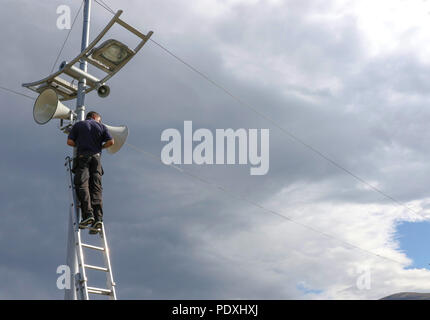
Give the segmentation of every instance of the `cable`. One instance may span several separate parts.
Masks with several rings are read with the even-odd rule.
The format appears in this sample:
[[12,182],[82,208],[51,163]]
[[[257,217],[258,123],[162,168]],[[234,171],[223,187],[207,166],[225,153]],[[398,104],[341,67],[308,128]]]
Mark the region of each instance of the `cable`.
[[213,80],[208,76],[194,67],[188,63],[154,40],[150,39],[151,41],[170,55],[198,74],[206,80],[224,92],[235,100],[240,104],[245,107],[251,110],[258,115],[271,123],[276,127],[295,141],[304,146],[339,169],[343,171],[371,189],[385,197],[393,202],[399,206],[403,207],[409,211],[421,217],[424,216],[394,198],[361,178],[335,161],[330,158],[314,147],[304,141],[280,125],[274,120],[259,111],[254,107],[250,104],[246,102],[232,93],[227,89]]
[[62,53],[72,31],[78,16],[83,7],[84,1],[82,1],[81,5],[75,17],[71,27],[66,37],[54,63],[50,72],[51,75],[53,72],[60,56]]
[[[213,187],[217,189],[231,197],[241,200],[248,203],[273,215],[275,215],[285,220],[317,233],[326,237],[337,241],[356,250],[359,250],[370,255],[389,261],[394,262],[399,265],[404,266],[404,264],[398,261],[375,253],[367,249],[358,246],[349,242],[327,233],[319,230],[313,227],[303,223],[297,221],[289,217],[271,209],[269,209],[258,203],[249,199],[242,195],[237,194],[228,189],[223,186],[216,184],[208,180],[183,169],[173,164],[167,164],[171,167],[188,176],[205,184]],[[129,143],[125,143],[126,145],[139,152],[143,153],[156,160],[162,163],[160,158],[153,154],[143,149],[133,145]],[[0,86],[0,89],[28,98],[32,100],[36,100],[35,98],[18,92],[4,87]]]
[[[213,80],[207,75],[196,68],[178,56],[161,44],[150,38],[149,40],[156,45],[180,62],[199,75],[235,100],[241,105],[249,109],[272,124],[293,140],[302,145],[339,169],[373,190],[397,205],[402,207],[421,218],[425,216],[411,208],[368,182],[326,155],[311,145],[307,143],[280,125],[274,120],[260,111],[256,108],[235,95],[230,91],[220,84]],[[106,5],[109,9],[103,7],[113,13],[115,12],[110,7]]]
[[116,14],[116,12],[103,0],[98,0],[105,5],[110,11],[112,14]]
[[115,13],[107,4],[102,1],[104,0],[99,0],[103,3],[100,3],[98,0],[94,0],[94,1],[109,12],[114,15],[115,15]]
[[35,100],[36,100],[35,98],[19,92],[13,90],[5,87],[0,86],[0,89],[13,93],[17,95],[19,95],[30,99],[34,101]]
[[[269,209],[258,203],[249,199],[242,195],[234,193],[223,186],[219,185],[208,180],[183,169],[173,164],[167,164],[171,167],[188,176],[205,184],[213,187],[217,189],[231,197],[241,200],[250,204],[269,213],[277,216],[285,220],[322,235],[326,237],[337,241],[354,249],[359,250],[363,252],[398,264],[404,267],[404,264],[398,261],[375,253],[367,249],[358,246],[349,242],[327,233],[319,230],[313,227],[303,223],[297,221],[289,217],[271,209]],[[141,152],[156,160],[162,163],[160,158],[153,154],[143,149],[133,145],[129,143],[125,143],[126,145],[139,152]],[[0,86],[0,88],[7,91],[18,95],[23,96],[32,100],[37,100],[34,98],[26,95],[4,87]]]
[[[287,221],[295,224],[331,239],[342,243],[347,246],[351,247],[352,249],[359,250],[370,255],[396,263],[404,266],[404,264],[398,261],[375,253],[367,249],[363,248],[344,240],[308,225],[297,221],[289,217],[271,209],[269,209],[258,203],[232,191],[224,187],[192,173],[181,168],[176,165],[172,164],[166,164],[169,166],[194,179],[211,186],[217,189],[231,197],[244,201],[253,206],[263,210],[269,213],[277,216]],[[141,152],[156,160],[162,163],[159,157],[143,149],[133,145],[129,143],[124,143],[128,146],[139,152]]]

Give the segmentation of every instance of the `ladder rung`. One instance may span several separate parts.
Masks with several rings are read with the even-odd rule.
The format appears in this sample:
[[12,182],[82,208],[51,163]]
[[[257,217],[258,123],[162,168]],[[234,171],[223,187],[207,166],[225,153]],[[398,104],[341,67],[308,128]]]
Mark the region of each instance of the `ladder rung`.
[[107,289],[98,288],[94,287],[87,287],[88,293],[104,295],[111,295],[112,293],[112,291]]
[[79,225],[79,228],[82,229],[96,230],[100,230],[99,228],[95,229],[97,228],[94,228],[90,225],[85,226]]
[[107,272],[109,271],[108,268],[101,267],[85,264],[84,263],[84,267],[87,268],[91,269],[96,270]]
[[95,246],[84,243],[82,243],[82,246],[88,248],[97,250],[101,251],[105,251],[106,250],[102,247]]

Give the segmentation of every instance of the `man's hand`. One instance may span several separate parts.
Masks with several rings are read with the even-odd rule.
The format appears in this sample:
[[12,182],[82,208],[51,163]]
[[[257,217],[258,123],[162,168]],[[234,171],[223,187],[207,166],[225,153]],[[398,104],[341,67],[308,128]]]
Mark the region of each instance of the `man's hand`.
[[102,144],[102,149],[105,149],[111,147],[113,144],[114,146],[114,139],[110,140],[108,140],[103,146]]
[[75,144],[74,140],[68,139],[67,141],[67,145],[72,146],[70,147],[75,147],[76,146],[76,142]]

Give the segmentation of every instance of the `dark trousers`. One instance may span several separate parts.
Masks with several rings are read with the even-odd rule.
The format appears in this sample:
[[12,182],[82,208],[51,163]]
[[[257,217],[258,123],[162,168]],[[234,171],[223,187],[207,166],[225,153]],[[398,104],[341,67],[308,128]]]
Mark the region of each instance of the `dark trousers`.
[[97,220],[102,221],[103,214],[102,201],[102,179],[103,171],[100,154],[87,156],[80,155],[75,159],[74,170],[75,174],[74,178],[74,182],[78,198],[79,199],[82,213],[82,219],[85,219],[93,215]]

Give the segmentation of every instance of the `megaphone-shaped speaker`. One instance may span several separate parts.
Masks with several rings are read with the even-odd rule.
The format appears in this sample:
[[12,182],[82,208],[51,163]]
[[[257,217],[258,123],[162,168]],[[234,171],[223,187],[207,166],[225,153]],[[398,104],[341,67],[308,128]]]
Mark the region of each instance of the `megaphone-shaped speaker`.
[[119,151],[124,144],[128,136],[128,130],[127,126],[117,126],[119,127],[113,126],[105,125],[112,136],[114,140],[114,145],[106,149],[109,153],[113,154]]
[[110,87],[106,85],[100,85],[102,86],[98,87],[97,92],[98,96],[102,98],[103,98],[107,97],[110,93]]
[[55,90],[49,88],[43,91],[39,96],[36,101],[34,105],[33,111],[33,115],[35,122],[41,125],[45,124],[54,118],[59,119],[70,119],[71,114],[71,110],[60,102],[58,96]]

